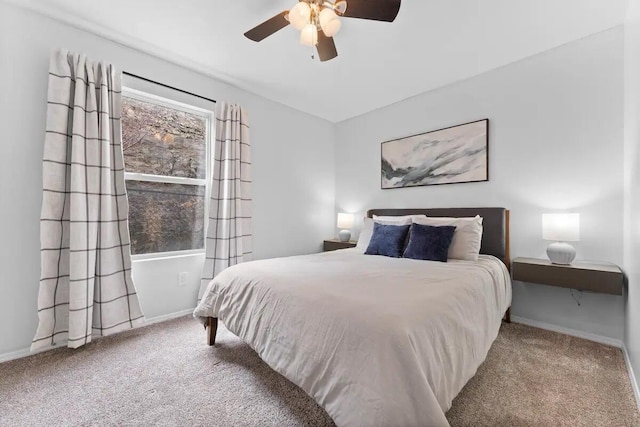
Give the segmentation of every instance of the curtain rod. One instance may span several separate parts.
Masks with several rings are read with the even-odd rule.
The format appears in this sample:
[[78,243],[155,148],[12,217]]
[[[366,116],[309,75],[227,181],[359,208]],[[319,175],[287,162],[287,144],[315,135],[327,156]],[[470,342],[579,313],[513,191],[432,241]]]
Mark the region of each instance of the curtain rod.
[[189,95],[211,102],[216,104],[216,101],[212,99],[190,92],[159,82],[137,75],[125,71],[121,72],[125,75],[132,77],[151,83],[170,89]]

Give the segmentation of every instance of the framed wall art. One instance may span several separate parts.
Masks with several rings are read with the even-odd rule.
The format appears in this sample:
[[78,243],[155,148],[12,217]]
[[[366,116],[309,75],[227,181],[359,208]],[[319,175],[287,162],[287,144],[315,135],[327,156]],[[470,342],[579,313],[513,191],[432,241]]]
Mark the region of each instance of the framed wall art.
[[432,185],[488,181],[488,151],[489,119],[485,119],[477,121],[381,143],[381,188],[386,189]]

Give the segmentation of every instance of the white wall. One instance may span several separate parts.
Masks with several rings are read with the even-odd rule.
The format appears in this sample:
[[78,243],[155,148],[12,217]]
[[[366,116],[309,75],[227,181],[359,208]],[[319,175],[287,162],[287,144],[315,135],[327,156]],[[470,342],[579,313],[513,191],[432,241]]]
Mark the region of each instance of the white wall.
[[[623,188],[629,194],[637,191],[628,173],[623,187],[623,29],[616,28],[458,83],[334,125],[151,56],[7,4],[0,1],[0,111],[3,163],[0,173],[2,239],[0,258],[0,356],[29,347],[37,319],[35,312],[39,273],[39,216],[41,197],[41,161],[46,102],[48,56],[52,48],[63,47],[115,63],[122,69],[213,98],[241,103],[250,111],[254,164],[254,250],[256,259],[319,251],[322,239],[334,235],[334,210],[364,213],[367,208],[388,207],[503,206],[512,210],[512,256],[545,256],[540,227],[540,213],[565,209],[582,213],[582,242],[576,244],[580,258],[623,263]],[[490,182],[381,191],[379,142],[486,117],[490,118]],[[623,300],[619,297],[584,293],[579,307],[566,289],[514,283],[514,315],[617,339],[623,336]],[[157,317],[191,308],[196,296],[202,255],[164,260],[135,262],[133,273],[147,317]],[[640,334],[632,328],[640,300],[630,289],[626,342],[636,366],[640,361]],[[639,122],[627,122],[625,154],[635,153]],[[637,43],[626,67],[638,76]],[[177,273],[188,271],[192,281],[184,288],[177,287]],[[626,257],[625,266],[632,279],[640,276]],[[640,102],[640,95],[627,104],[627,113]],[[626,205],[627,220],[640,210]],[[637,25],[627,27],[627,36],[638,33]],[[637,166],[627,163],[627,172]]]
[[[0,355],[19,351],[29,346],[36,327],[36,303],[40,266],[39,243],[39,219],[41,199],[41,164],[44,135],[49,54],[52,49],[62,47],[114,63],[121,69],[218,100],[227,100],[239,103],[248,109],[251,121],[254,186],[254,258],[262,258],[320,251],[323,238],[334,235],[334,129],[332,124],[148,55],[0,1],[0,111],[3,165],[0,169],[0,192],[2,196],[0,218],[2,242],[0,256]],[[194,307],[203,256],[192,256],[167,260],[136,262],[133,271],[143,308],[148,318],[160,316]],[[177,274],[182,271],[190,272],[190,283],[184,288],[177,288]]]
[[631,365],[636,375],[640,373],[640,262],[638,258],[640,254],[640,116],[640,3],[632,0],[625,28],[625,166],[625,226],[624,241],[625,255],[624,264],[628,279],[628,291],[626,303],[625,343]]
[[[511,210],[511,257],[526,256],[544,258],[547,244],[541,237],[541,213],[567,210],[581,213],[581,241],[576,244],[579,258],[622,263],[623,175],[623,28],[619,27],[563,46],[464,81],[414,97],[365,115],[338,124],[336,134],[336,210],[363,213],[370,208],[489,206],[502,206]],[[380,142],[484,118],[490,118],[490,182],[386,190],[380,190]],[[623,334],[623,297],[583,293],[579,307],[566,289],[515,282],[512,315],[620,340]]]

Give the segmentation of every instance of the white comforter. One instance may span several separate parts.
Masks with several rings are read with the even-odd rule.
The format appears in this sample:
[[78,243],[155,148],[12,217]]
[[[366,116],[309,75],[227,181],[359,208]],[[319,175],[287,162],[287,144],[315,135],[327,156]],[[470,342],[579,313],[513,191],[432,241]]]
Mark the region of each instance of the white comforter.
[[497,258],[482,255],[477,262],[455,261],[444,263],[364,255],[355,248],[318,254],[249,262],[228,268],[212,281],[194,314],[197,318],[218,317],[228,329],[249,344],[267,364],[307,392],[328,412],[338,426],[448,426],[445,414],[453,400],[484,360],[492,343],[497,336],[503,315],[511,301],[511,284],[507,268]]

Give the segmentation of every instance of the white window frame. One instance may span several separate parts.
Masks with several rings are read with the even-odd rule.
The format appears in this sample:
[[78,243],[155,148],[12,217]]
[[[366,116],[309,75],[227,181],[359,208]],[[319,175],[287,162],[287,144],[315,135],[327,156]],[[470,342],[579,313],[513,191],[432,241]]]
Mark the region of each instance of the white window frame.
[[[204,186],[204,198],[205,206],[204,213],[203,242],[206,241],[206,229],[208,224],[209,212],[209,204],[210,186],[212,170],[212,162],[210,158],[211,148],[211,139],[213,134],[214,118],[214,112],[177,101],[127,87],[122,87],[122,95],[140,101],[158,105],[201,117],[206,120],[205,144],[206,172],[206,179],[189,178],[129,172],[125,171],[125,181],[130,180],[134,181],[164,183],[199,186]],[[176,251],[170,251],[141,254],[132,255],[132,261],[175,257],[205,253],[205,248]]]

